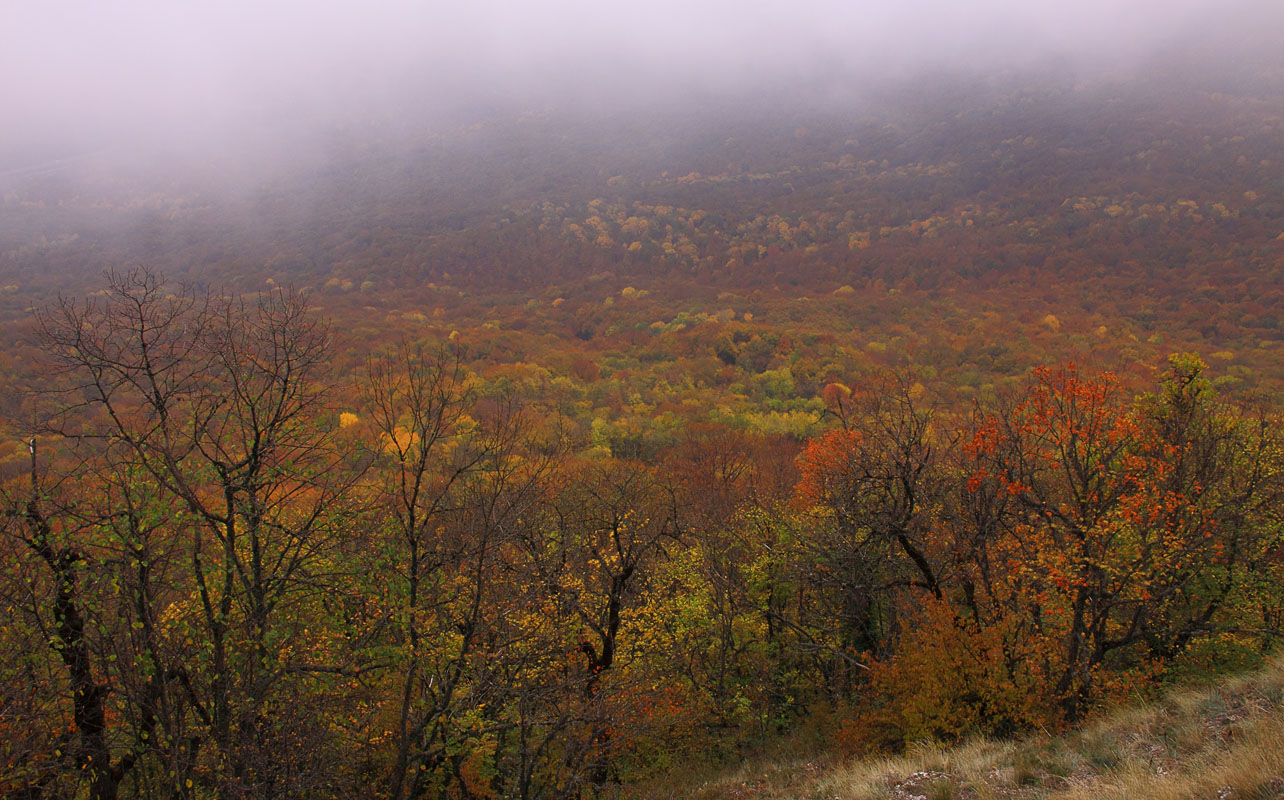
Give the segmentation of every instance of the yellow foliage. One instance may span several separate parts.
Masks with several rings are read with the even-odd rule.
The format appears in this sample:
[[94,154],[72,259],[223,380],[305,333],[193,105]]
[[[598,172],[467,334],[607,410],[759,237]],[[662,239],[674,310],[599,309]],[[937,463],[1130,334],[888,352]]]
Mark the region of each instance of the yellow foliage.
[[339,416],[339,427],[342,429],[351,427],[357,425],[359,422],[359,418],[356,414],[349,412],[342,412]]
[[382,447],[385,451],[395,451],[404,452],[408,450],[418,441],[418,437],[415,433],[400,426],[394,430],[392,437],[385,433],[381,435]]

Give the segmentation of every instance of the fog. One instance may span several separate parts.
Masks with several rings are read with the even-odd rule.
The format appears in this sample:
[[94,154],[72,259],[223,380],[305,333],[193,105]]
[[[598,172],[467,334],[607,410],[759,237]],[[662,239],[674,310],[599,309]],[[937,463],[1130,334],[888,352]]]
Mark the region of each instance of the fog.
[[736,96],[751,99],[760,88],[845,96],[871,86],[934,71],[1019,69],[1055,63],[1068,70],[1131,69],[1157,55],[1197,45],[1210,29],[1222,32],[1209,47],[1233,52],[1249,30],[1272,42],[1284,41],[1276,0],[975,0],[968,2],[933,0],[796,0],[792,4],[719,0],[652,0],[628,4],[566,0],[535,2],[476,0],[467,4],[378,0],[182,3],[152,0],[88,3],[69,0],[0,0],[0,108],[4,109],[0,172],[20,170],[104,150],[210,156],[248,146],[282,152],[298,151],[317,131],[458,121],[495,109],[602,107],[622,109],[632,105]]

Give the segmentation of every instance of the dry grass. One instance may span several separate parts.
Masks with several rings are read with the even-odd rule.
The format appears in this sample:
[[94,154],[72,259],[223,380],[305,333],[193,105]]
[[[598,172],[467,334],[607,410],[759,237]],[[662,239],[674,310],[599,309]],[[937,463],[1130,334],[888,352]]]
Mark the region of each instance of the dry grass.
[[923,745],[898,758],[837,763],[817,758],[747,764],[730,774],[672,791],[666,796],[760,800],[996,800],[1003,798],[1042,800],[1121,800],[1128,798],[1236,800],[1284,799],[1284,661],[1276,661],[1269,669],[1204,690],[1176,693],[1149,707],[1122,711],[1061,737],[1040,736],[1013,742],[977,741],[951,748]]

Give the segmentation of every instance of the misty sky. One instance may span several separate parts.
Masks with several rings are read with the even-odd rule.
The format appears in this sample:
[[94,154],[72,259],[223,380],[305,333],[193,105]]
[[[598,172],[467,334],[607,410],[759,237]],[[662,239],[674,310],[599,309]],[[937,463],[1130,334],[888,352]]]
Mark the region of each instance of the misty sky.
[[0,153],[40,143],[65,142],[84,147],[119,138],[201,142],[280,129],[331,125],[354,116],[394,115],[408,109],[430,114],[485,103],[623,102],[690,93],[716,94],[825,78],[856,82],[967,63],[1015,66],[1040,58],[1061,57],[1078,64],[1129,63],[1229,15],[1250,15],[1282,4],[1275,0],[903,0],[756,2],[724,0],[643,0],[633,3],[488,0],[452,4],[404,0],[212,1],[132,0],[99,3],[82,0],[0,0],[0,101],[5,123]]

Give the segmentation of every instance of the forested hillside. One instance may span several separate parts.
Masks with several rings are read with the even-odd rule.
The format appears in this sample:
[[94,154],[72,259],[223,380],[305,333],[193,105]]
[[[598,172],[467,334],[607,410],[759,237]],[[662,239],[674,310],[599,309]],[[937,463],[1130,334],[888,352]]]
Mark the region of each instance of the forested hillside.
[[824,104],[781,95],[762,111],[735,104],[661,105],[645,116],[609,111],[494,113],[464,125],[341,128],[289,166],[212,161],[169,172],[112,169],[94,157],[0,175],[0,501],[0,795],[18,797],[625,797],[693,764],[725,765],[791,731],[812,730],[840,757],[1073,726],[1120,703],[1262,663],[1281,636],[1284,458],[1279,403],[1284,313],[1284,98],[1277,59],[1248,60],[1252,81],[1156,66],[1145,77],[953,76]]

